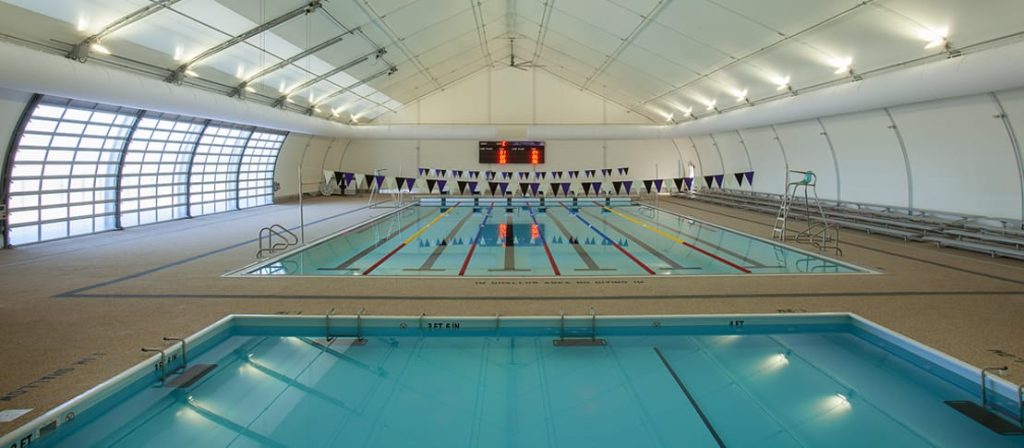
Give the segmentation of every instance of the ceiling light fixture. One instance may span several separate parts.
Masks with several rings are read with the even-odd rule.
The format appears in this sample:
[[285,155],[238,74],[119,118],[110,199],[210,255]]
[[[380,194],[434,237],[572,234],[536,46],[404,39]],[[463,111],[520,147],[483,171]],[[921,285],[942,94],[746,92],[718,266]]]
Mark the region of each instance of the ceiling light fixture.
[[836,69],[834,73],[837,74],[842,74],[847,73],[852,74],[852,57],[847,57],[845,58],[838,58],[832,60],[832,64]]
[[666,121],[668,122],[672,122],[674,118],[674,113],[669,113],[666,117]]
[[98,42],[97,42],[90,44],[90,48],[94,51],[104,54],[108,55],[112,54],[110,50]]
[[693,117],[693,108],[683,108],[682,111],[686,117],[694,118]]
[[921,38],[927,42],[924,48],[927,49],[931,49],[939,47],[946,48],[949,46],[948,37],[949,32],[948,28],[942,28],[940,29],[928,29],[922,30],[919,34]]
[[786,89],[791,90],[790,81],[791,77],[787,76],[786,77],[778,78],[776,82],[777,86],[776,91],[788,90]]
[[717,102],[717,100],[713,100],[706,104],[706,110],[708,111],[717,110],[716,106]]

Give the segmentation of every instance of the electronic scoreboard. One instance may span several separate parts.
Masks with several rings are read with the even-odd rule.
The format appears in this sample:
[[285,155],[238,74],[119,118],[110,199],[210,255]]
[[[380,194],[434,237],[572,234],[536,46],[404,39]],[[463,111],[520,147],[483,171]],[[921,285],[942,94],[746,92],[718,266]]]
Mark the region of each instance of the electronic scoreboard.
[[479,141],[479,163],[484,164],[540,164],[544,163],[544,156],[545,142],[541,141]]

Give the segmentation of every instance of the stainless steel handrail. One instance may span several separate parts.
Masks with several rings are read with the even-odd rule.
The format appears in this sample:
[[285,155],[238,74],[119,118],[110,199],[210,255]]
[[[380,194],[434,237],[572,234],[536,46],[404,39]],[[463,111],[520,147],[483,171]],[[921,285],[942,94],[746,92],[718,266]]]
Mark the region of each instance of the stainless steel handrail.
[[166,376],[166,354],[164,350],[155,348],[149,348],[143,347],[140,351],[147,352],[160,352],[160,361],[158,365],[161,371],[160,381],[162,386],[164,384]]
[[181,351],[182,355],[182,371],[185,371],[187,368],[187,343],[184,338],[164,337],[163,338],[164,341],[175,341],[180,342],[182,347]]

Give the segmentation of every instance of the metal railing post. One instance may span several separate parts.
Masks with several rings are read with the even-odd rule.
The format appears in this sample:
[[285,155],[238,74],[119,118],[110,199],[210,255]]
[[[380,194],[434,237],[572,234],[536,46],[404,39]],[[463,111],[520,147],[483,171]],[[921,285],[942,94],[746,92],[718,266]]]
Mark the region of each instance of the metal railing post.
[[1004,372],[1009,369],[1006,365],[1001,367],[986,367],[981,370],[981,382],[982,402],[981,404],[983,408],[987,408],[987,390],[986,379],[987,373],[991,371],[996,372]]
[[176,341],[181,343],[182,347],[182,369],[183,371],[187,369],[187,343],[184,338],[164,337],[163,338],[164,341]]
[[165,382],[166,372],[166,354],[163,349],[149,348],[145,348],[145,347],[140,350],[146,352],[160,352],[160,361],[159,365],[161,372],[160,380],[162,386]]

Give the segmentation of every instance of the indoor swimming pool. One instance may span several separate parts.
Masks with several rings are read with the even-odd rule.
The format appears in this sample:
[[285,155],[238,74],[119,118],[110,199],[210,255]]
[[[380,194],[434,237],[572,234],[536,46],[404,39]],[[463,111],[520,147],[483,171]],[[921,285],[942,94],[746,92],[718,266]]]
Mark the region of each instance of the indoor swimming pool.
[[[1,439],[5,447],[28,436],[34,446],[193,446],[216,447],[282,446],[561,447],[811,447],[1024,446],[1024,436],[996,432],[955,410],[948,402],[979,403],[978,370],[848,313],[797,315],[483,318],[479,317],[231,316],[188,339],[187,364],[180,344],[166,348],[166,365],[156,356]],[[986,405],[1010,428],[1016,427],[1017,403],[1013,384],[989,377]]]
[[270,260],[237,271],[229,275],[384,276],[458,276],[481,277],[552,276],[607,276],[862,273],[866,270],[811,253],[625,199],[581,198],[575,202],[568,200],[447,198],[443,206],[438,199],[422,201]]

